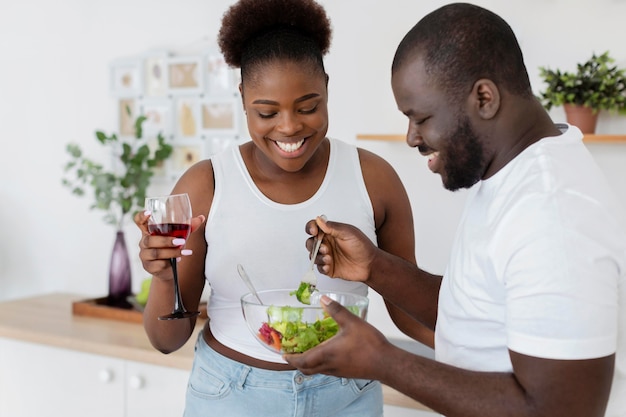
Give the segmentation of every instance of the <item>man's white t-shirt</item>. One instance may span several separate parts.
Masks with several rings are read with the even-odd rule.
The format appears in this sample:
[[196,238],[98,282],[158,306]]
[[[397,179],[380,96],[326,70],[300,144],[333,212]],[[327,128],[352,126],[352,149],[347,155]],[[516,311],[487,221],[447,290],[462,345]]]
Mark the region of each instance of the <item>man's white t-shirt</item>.
[[509,350],[535,357],[568,360],[598,358],[616,353],[615,377],[606,416],[626,416],[626,234],[623,223],[624,209],[619,208],[603,175],[582,142],[582,135],[576,127],[564,125],[562,136],[545,138],[529,147],[492,177],[479,183],[472,188],[460,223],[448,266],[441,285],[435,345],[436,360],[470,370],[508,372],[512,370]]

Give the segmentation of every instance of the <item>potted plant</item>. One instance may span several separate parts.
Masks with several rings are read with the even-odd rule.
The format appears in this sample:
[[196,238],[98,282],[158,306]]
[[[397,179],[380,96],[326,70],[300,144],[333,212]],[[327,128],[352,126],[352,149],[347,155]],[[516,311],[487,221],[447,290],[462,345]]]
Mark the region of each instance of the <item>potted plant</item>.
[[156,168],[172,154],[172,146],[167,143],[161,133],[157,134],[154,150],[143,139],[143,124],[146,120],[146,116],[140,115],[134,120],[134,137],[119,137],[115,133],[108,135],[101,131],[96,131],[95,136],[100,144],[109,148],[114,157],[113,169],[108,170],[101,164],[85,157],[79,145],[70,142],[65,149],[71,157],[64,168],[65,175],[62,181],[63,185],[69,188],[74,195],[84,196],[88,187],[92,188],[95,201],[90,208],[105,211],[104,221],[116,227],[116,238],[111,258],[109,277],[109,292],[106,304],[121,307],[130,308],[127,298],[131,293],[131,278],[130,263],[124,237],[123,225],[127,217],[143,207],[147,189]]
[[[547,86],[545,90],[540,93],[539,98],[545,108],[549,110],[554,106],[563,106],[569,123],[577,126],[585,133],[594,133],[599,111],[604,110],[611,112],[626,114],[626,75],[625,70],[613,64],[614,60],[607,51],[598,57],[595,52],[587,62],[577,64],[577,72],[571,72],[549,69],[545,67],[540,67],[540,74]],[[576,119],[577,114],[591,118],[587,122]]]

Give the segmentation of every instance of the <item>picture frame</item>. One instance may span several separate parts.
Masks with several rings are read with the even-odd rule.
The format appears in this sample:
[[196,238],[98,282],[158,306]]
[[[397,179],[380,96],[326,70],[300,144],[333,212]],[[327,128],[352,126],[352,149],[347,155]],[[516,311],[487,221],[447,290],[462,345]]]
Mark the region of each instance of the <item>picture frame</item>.
[[120,136],[133,136],[135,133],[134,123],[137,116],[136,99],[131,97],[132,98],[120,98],[118,101],[118,131]]
[[204,158],[207,159],[223,151],[229,147],[234,145],[238,143],[239,135],[215,135],[208,137],[204,138]]
[[156,99],[155,98],[142,100],[140,106],[141,110],[141,114],[145,116],[146,120],[143,125],[144,135],[151,136],[161,133],[166,137],[170,137],[174,134],[173,123],[174,113],[172,102],[171,100],[165,98],[161,99]]
[[170,56],[168,52],[164,51],[145,54],[143,58],[144,86],[144,97],[165,97],[168,93],[168,60]]
[[127,59],[120,59],[113,61],[110,65],[110,86],[111,94],[115,97],[134,97],[141,96],[143,92],[143,83],[141,59],[133,58],[129,58]]
[[220,134],[235,134],[239,132],[240,114],[240,109],[241,103],[235,98],[212,98],[205,98],[200,100],[200,130],[202,135],[206,137],[211,135]]
[[192,139],[176,140],[171,143],[173,149],[167,165],[167,176],[172,179],[176,179],[181,176],[184,172],[196,163],[205,158],[205,141],[199,138],[190,138]]
[[203,60],[201,56],[188,56],[184,57],[170,57],[167,61],[167,67],[168,93],[173,95],[184,94],[201,94],[204,90],[204,80],[202,75],[203,71]]
[[229,67],[225,61],[221,53],[214,51],[209,51],[205,57],[204,71],[205,85],[205,90],[209,96],[221,97],[231,97],[238,96],[238,88],[237,75],[238,71]]
[[[168,170],[168,161],[167,160],[163,161],[159,161],[153,168],[153,178],[162,180],[167,178]],[[153,136],[148,138],[145,142],[148,146],[150,151],[150,154],[153,155],[159,147],[157,134]],[[167,140],[165,141],[171,145],[171,141]]]
[[174,134],[180,137],[195,137],[200,135],[200,120],[201,116],[200,109],[200,98],[192,96],[184,96],[182,97],[178,97],[174,100],[175,104],[174,120],[176,127]]

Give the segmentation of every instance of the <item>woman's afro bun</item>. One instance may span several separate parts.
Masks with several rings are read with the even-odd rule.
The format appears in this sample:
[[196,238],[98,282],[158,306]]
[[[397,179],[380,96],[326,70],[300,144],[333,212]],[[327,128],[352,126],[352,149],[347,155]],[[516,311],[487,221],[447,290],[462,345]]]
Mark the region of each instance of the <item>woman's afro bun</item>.
[[323,7],[312,0],[239,0],[236,4],[232,5],[224,14],[218,37],[218,44],[226,62],[229,66],[237,68],[241,66],[242,55],[247,42],[251,39],[275,28],[288,28],[299,31],[303,35],[312,39],[317,45],[322,55],[326,54],[330,47],[332,33],[330,21]]

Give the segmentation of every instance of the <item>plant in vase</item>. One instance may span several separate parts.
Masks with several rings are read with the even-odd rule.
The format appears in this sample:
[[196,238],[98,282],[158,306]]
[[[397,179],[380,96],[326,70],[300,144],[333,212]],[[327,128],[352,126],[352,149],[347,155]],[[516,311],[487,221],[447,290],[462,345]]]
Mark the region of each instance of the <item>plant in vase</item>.
[[172,153],[172,146],[167,143],[161,132],[157,135],[155,143],[152,147],[143,138],[143,124],[146,120],[146,116],[140,115],[134,120],[134,137],[119,137],[115,133],[108,135],[100,130],[95,132],[96,138],[101,145],[108,147],[114,156],[112,170],[107,170],[103,165],[85,157],[79,145],[70,142],[65,149],[71,158],[64,168],[65,175],[62,181],[63,185],[69,188],[74,195],[84,196],[88,187],[92,188],[95,201],[90,208],[105,211],[104,221],[116,227],[116,238],[112,253],[109,274],[109,291],[106,304],[127,308],[131,308],[126,298],[131,294],[131,269],[123,231],[123,225],[126,218],[143,207],[147,191],[156,168],[161,165]]
[[[594,133],[599,111],[604,110],[615,113],[626,114],[626,70],[612,64],[616,61],[606,52],[600,55],[593,54],[587,62],[577,64],[577,72],[571,72],[549,69],[545,67],[539,67],[540,75],[546,84],[546,89],[540,92],[539,99],[544,107],[548,110],[555,106],[563,106],[569,123],[578,126],[585,133]],[[582,116],[588,118],[580,120],[576,116]]]

